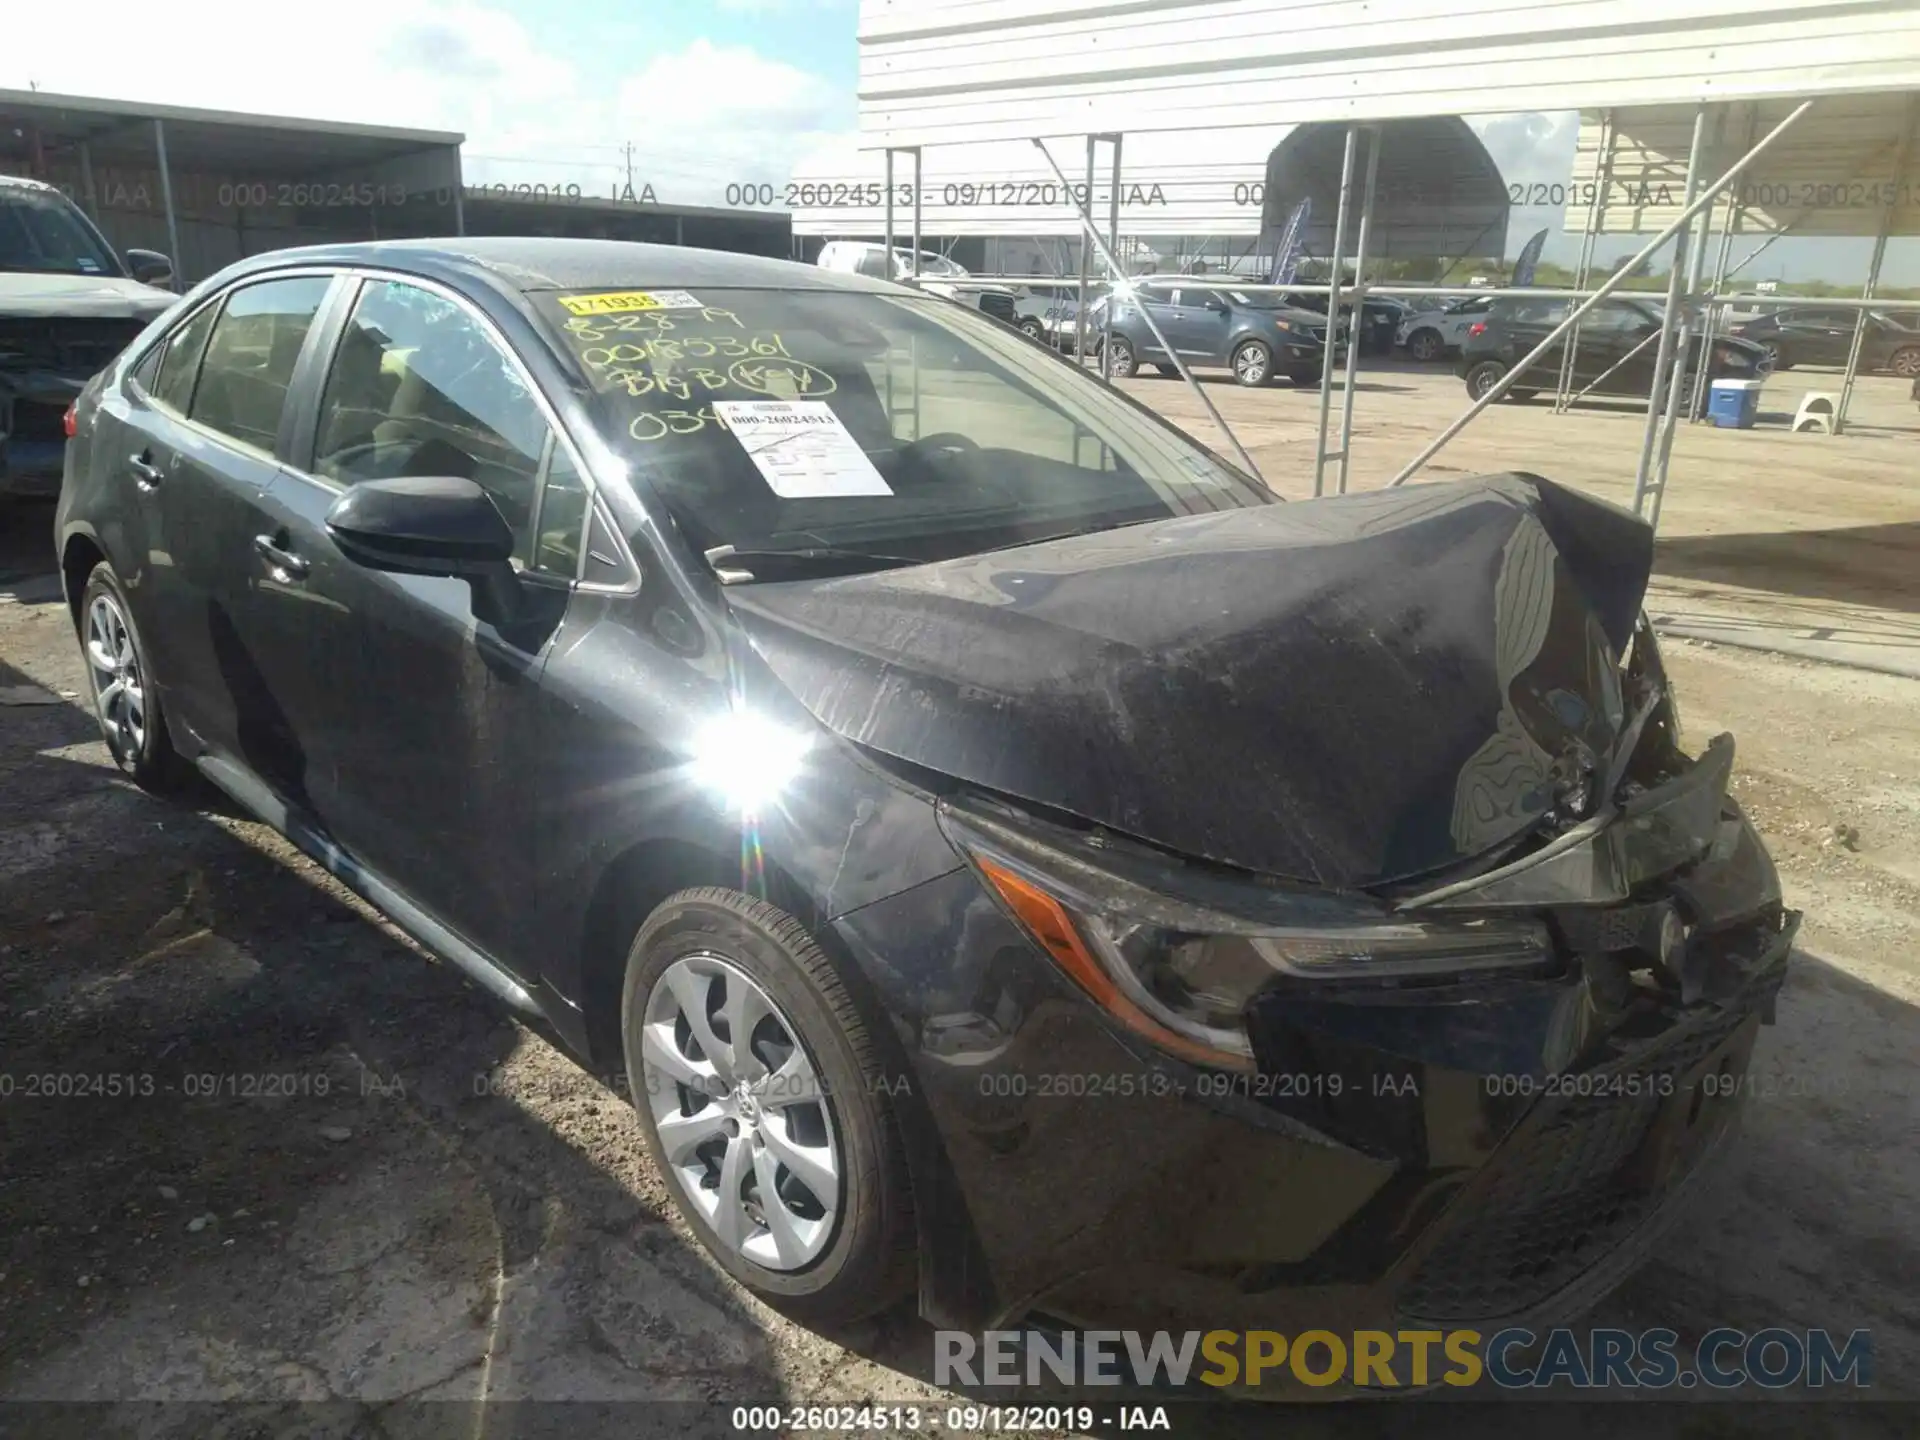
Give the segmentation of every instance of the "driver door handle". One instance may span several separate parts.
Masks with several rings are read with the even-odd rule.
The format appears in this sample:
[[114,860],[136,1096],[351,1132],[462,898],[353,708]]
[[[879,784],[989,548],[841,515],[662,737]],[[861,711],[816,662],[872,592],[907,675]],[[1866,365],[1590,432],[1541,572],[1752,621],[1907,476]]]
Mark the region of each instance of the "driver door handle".
[[263,534],[254,538],[254,549],[266,562],[277,578],[287,580],[304,578],[309,570],[308,562],[283,545],[279,537]]
[[129,456],[128,465],[135,478],[137,486],[144,491],[150,491],[159,485],[164,478],[164,472],[148,460],[147,455],[151,452],[140,452]]

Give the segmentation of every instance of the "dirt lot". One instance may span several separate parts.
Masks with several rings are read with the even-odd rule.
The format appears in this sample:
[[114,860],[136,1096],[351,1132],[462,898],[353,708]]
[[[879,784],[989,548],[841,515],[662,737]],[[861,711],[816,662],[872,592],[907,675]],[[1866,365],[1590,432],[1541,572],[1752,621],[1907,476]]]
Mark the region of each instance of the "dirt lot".
[[[830,1338],[795,1327],[718,1277],[673,1222],[623,1101],[416,948],[269,833],[207,796],[197,809],[153,801],[117,777],[82,702],[83,668],[47,562],[46,510],[27,509],[0,536],[0,837],[0,1398],[337,1400],[338,1411],[297,1411],[310,1434],[410,1434],[399,1399],[929,1400],[930,1336],[906,1313]],[[1678,642],[1670,651],[1690,743],[1729,728],[1741,737],[1738,781],[1808,918],[1796,969],[1757,1056],[1759,1082],[1737,1157],[1717,1193],[1597,1320],[1699,1333],[1717,1324],[1873,1331],[1875,1395],[1920,1400],[1920,1098],[1920,680]],[[1767,605],[1836,605],[1897,633],[1920,607],[1914,435],[1727,434],[1690,427],[1678,438],[1661,584]],[[1618,498],[1629,489],[1639,418],[1610,410],[1556,418],[1539,402],[1501,411],[1439,457],[1453,471],[1531,468]],[[1378,483],[1463,401],[1451,377],[1391,371],[1367,378],[1356,431],[1354,483]],[[1312,396],[1211,386],[1284,491],[1310,494]],[[205,1413],[153,1411],[142,1434],[213,1434]],[[1868,413],[1911,422],[1913,406],[1871,381]],[[674,1420],[677,1433],[724,1433],[726,1413],[702,1408]],[[1168,381],[1133,386],[1182,418],[1194,401]],[[535,1433],[527,1414],[516,1427],[473,1420],[466,1434]],[[1801,1412],[1797,1433],[1860,1433]]]

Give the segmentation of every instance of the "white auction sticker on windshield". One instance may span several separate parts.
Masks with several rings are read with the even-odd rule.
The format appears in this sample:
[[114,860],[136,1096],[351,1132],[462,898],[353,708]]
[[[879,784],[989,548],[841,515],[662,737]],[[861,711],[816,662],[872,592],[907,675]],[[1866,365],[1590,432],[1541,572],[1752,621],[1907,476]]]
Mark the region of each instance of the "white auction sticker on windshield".
[[790,401],[714,401],[712,407],[719,421],[738,438],[747,454],[775,494],[783,499],[890,495],[894,493],[839,418],[825,401],[794,400]]

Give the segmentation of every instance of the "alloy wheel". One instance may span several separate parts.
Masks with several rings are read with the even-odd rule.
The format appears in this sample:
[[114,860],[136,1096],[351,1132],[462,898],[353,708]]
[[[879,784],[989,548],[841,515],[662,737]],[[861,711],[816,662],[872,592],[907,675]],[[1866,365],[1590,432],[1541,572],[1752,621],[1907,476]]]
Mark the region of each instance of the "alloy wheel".
[[1891,368],[1895,374],[1909,378],[1920,374],[1920,348],[1904,348],[1894,353],[1891,359]]
[[112,594],[96,594],[88,609],[85,648],[97,711],[109,746],[118,761],[130,764],[144,752],[147,738],[147,709],[144,683],[128,620]]
[[1423,330],[1416,333],[1407,344],[1411,358],[1422,363],[1431,362],[1439,355],[1441,348],[1440,336],[1429,330]]
[[696,953],[677,960],[663,971],[648,994],[641,1048],[642,1070],[661,1153],[686,1203],[699,1214],[723,1247],[771,1271],[803,1270],[828,1248],[838,1215],[844,1163],[824,1087],[795,1025],[763,988],[738,967],[714,953]]
[[1237,350],[1233,357],[1233,367],[1237,378],[1242,385],[1259,385],[1267,378],[1269,358],[1265,348],[1250,342]]

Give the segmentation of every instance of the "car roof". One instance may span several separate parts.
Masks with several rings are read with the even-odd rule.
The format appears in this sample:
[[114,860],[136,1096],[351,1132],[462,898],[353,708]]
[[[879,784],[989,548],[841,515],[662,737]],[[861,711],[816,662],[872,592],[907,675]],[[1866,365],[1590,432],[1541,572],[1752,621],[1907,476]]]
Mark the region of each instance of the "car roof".
[[27,177],[0,174],[0,185],[48,193],[61,193],[57,186]]
[[700,287],[913,294],[910,288],[870,277],[767,257],[679,246],[565,237],[449,237],[310,246],[268,252],[236,263],[214,278],[222,282],[252,273],[296,265],[343,265],[390,269],[455,283],[476,278],[498,289],[530,294],[553,291],[600,291],[631,287],[686,289]]

